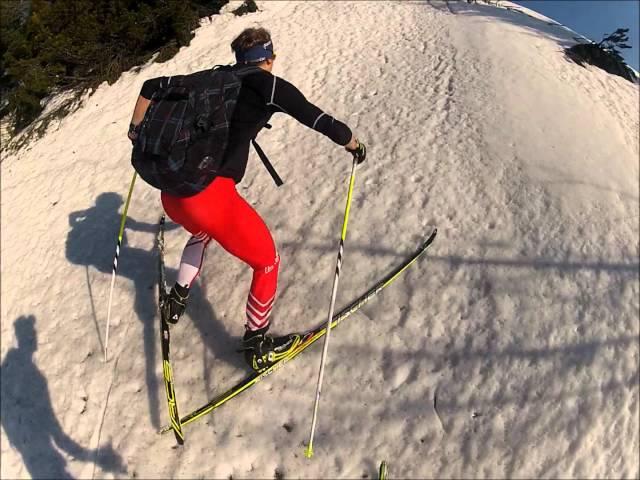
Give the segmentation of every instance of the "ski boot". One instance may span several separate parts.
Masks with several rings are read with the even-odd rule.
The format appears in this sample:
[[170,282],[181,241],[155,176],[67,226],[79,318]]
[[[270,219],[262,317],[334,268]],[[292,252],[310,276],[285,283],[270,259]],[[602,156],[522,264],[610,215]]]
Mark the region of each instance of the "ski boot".
[[301,342],[302,336],[299,334],[290,334],[278,337],[273,337],[266,334],[270,326],[266,326],[261,329],[254,331],[246,329],[242,342],[242,346],[239,352],[244,352],[245,360],[253,370],[259,373],[270,367],[293,352],[298,347]]
[[189,294],[189,288],[185,286],[182,286],[177,283],[171,289],[163,305],[163,311],[164,317],[170,324],[176,324],[186,309],[186,304]]

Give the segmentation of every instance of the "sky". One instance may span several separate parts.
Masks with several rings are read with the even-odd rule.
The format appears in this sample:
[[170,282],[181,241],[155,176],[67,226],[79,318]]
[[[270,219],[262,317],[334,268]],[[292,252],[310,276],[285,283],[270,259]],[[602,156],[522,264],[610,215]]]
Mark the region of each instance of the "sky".
[[640,0],[515,0],[514,2],[538,12],[563,24],[575,31],[595,41],[600,41],[604,35],[611,33],[618,28],[629,28],[629,40],[627,43],[633,48],[621,50],[621,53],[628,64],[637,70],[640,70],[640,61],[639,57],[640,51],[639,25],[640,21]]

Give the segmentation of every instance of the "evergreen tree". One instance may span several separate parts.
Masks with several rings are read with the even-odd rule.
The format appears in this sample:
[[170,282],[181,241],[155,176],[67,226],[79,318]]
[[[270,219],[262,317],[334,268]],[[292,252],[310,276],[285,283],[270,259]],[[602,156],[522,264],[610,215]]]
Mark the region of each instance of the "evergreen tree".
[[157,61],[164,61],[172,57],[181,47],[189,45],[200,17],[217,13],[229,0],[32,0],[0,1],[0,70],[0,85],[3,101],[0,105],[0,117],[13,112],[16,130],[20,130],[32,122],[42,110],[41,100],[56,91],[72,89],[79,92],[104,82],[114,83],[122,72],[147,61],[153,54],[158,53]]
[[598,67],[608,72],[622,77],[632,82],[637,83],[639,79],[627,65],[618,49],[627,49],[632,47],[625,43],[628,39],[627,33],[629,28],[619,28],[611,34],[603,36],[603,40],[598,43],[584,44],[577,44],[565,50],[568,57],[577,63],[582,66],[585,62]]

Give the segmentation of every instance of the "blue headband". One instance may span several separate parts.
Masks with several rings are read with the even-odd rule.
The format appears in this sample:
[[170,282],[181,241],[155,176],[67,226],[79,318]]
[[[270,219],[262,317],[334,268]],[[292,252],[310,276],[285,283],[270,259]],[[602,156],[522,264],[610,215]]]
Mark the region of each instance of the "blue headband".
[[251,48],[244,52],[236,52],[236,61],[239,63],[257,62],[261,62],[265,60],[273,58],[273,46],[272,41],[267,41],[269,42],[263,44],[257,45]]

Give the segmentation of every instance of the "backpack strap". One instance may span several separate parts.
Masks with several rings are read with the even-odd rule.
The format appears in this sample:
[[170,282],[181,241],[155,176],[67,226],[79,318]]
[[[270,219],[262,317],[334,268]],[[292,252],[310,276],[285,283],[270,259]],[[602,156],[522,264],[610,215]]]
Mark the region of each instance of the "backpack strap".
[[262,149],[256,141],[255,139],[251,139],[252,143],[258,155],[277,186],[280,187],[284,183]]

